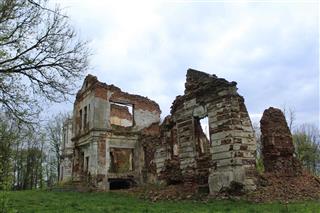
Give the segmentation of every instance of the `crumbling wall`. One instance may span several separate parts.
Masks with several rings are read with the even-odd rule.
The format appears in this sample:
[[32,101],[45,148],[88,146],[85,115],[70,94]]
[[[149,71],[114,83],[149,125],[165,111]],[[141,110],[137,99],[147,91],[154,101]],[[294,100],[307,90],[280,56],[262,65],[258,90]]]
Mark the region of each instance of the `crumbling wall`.
[[166,160],[171,159],[170,156],[170,151],[168,144],[161,144],[156,147],[156,148],[154,156],[155,160],[154,160],[155,162],[157,175],[159,178],[159,176],[165,169],[165,164]]
[[[134,132],[138,132],[148,127],[152,124],[159,123],[161,111],[157,103],[145,97],[131,94],[121,91],[121,89],[113,85],[109,85],[98,81],[96,77],[89,74],[85,79],[82,87],[77,94],[74,106],[74,127],[75,137],[79,137],[83,134],[87,133],[91,130],[99,129],[100,130],[111,130],[118,127],[112,127],[111,123],[111,118],[116,117],[130,121],[133,125],[127,125],[127,131]],[[132,106],[132,115],[129,119],[129,112],[119,108],[115,109],[114,103]],[[85,108],[86,106],[87,118],[84,120]],[[87,124],[83,123],[86,119]],[[80,117],[80,110],[82,114]]]
[[[243,99],[237,92],[236,84],[206,73],[190,69],[187,73],[187,78],[184,95],[176,98],[171,107],[171,115],[166,118],[160,127],[159,124],[161,111],[158,104],[145,97],[134,95],[121,91],[118,87],[99,82],[96,77],[88,75],[82,88],[78,93],[75,103],[75,114],[74,123],[79,127],[88,121],[89,125],[82,131],[77,131],[74,138],[78,152],[75,156],[76,161],[83,161],[89,156],[91,160],[90,164],[93,168],[88,170],[105,182],[109,178],[118,179],[127,176],[132,176],[139,182],[147,182],[158,179],[163,180],[170,184],[183,182],[187,187],[197,185],[201,188],[210,188],[211,193],[217,192],[235,182],[242,184],[245,189],[250,190],[255,188],[254,178],[255,164],[255,141],[251,123]],[[114,156],[109,155],[116,150],[132,150],[133,172],[127,171],[122,174],[113,171]],[[210,137],[207,138],[200,124],[200,119],[207,117]],[[127,107],[115,107],[112,103],[117,103],[127,106],[132,106],[132,118]],[[132,125],[116,125],[122,120],[132,121]],[[77,162],[77,168],[83,167],[83,162]],[[122,156],[129,156],[127,153]],[[84,114],[86,119],[82,119]]]
[[62,159],[62,161],[60,165],[60,176],[59,180],[62,181],[67,181],[71,180],[72,176],[72,156],[64,156]]
[[69,119],[69,118],[65,120],[63,124],[63,140],[61,150],[62,153],[61,158],[60,171],[60,175],[59,180],[64,181],[70,180],[72,177],[72,170],[73,144],[71,140],[72,136],[72,119]]
[[182,182],[182,176],[180,166],[179,151],[177,139],[177,129],[175,128],[175,124],[170,116],[166,116],[160,127],[160,142],[155,147],[155,162],[158,180],[163,181],[170,185],[171,184],[177,184]]
[[144,183],[156,183],[158,179],[157,172],[156,150],[156,148],[160,143],[160,139],[159,135],[141,135],[140,137],[141,145],[143,149],[143,155],[144,157],[143,162],[144,160],[144,165],[142,170],[143,180]]
[[83,158],[82,160],[81,155],[80,149],[79,147],[75,147],[74,149],[73,158],[72,156],[73,161],[72,170],[72,180],[76,181],[81,180],[81,176],[82,166]]
[[142,183],[142,171],[144,167],[144,152],[140,141],[141,135],[148,136],[159,136],[160,109],[158,104],[148,98],[123,92],[119,87],[99,82],[95,76],[88,75],[85,80],[82,87],[77,94],[74,106],[74,135],[73,140],[76,147],[74,157],[74,176],[80,179],[84,176],[90,176],[92,183],[101,189],[109,190],[108,179],[118,180],[130,177],[133,182]]
[[308,170],[303,169],[300,161],[294,157],[294,147],[291,134],[284,116],[280,109],[271,107],[265,110],[260,121],[262,149],[262,157],[265,170],[264,174],[259,174],[258,179],[258,187],[256,191],[248,196],[249,200],[252,200],[256,202],[266,202],[275,201],[286,202],[310,199],[315,200],[319,200],[320,196],[320,182],[319,178],[310,173]]
[[[187,73],[187,80],[185,86],[185,91],[183,96],[178,96],[172,105],[171,109],[172,118],[175,123],[179,147],[180,166],[184,182],[205,182],[206,178],[206,174],[209,175],[208,180],[211,193],[219,192],[222,188],[230,186],[231,182],[239,182],[248,190],[255,190],[255,162],[256,144],[250,119],[244,103],[244,99],[237,92],[236,83],[227,81],[212,75],[195,70],[189,69]],[[198,143],[196,135],[197,129],[195,123],[201,118],[208,116],[210,132],[210,153],[199,153]],[[202,173],[202,181],[197,178]]]
[[132,106],[133,121],[131,126],[126,129],[131,132],[137,132],[141,131],[145,128],[147,128],[152,124],[159,123],[160,119],[160,115],[161,111],[158,104],[148,98],[137,95],[130,94],[125,92],[121,91],[121,89],[113,85],[109,85],[99,82],[95,83],[94,93],[96,98],[100,102],[95,111],[96,112],[95,116],[96,120],[100,121],[97,127],[99,128],[103,127],[108,129],[117,128],[112,126],[110,121],[111,115],[111,103],[117,103]]
[[281,110],[276,108],[271,107],[265,110],[261,119],[260,123],[261,131],[262,151],[263,161],[264,167],[266,172],[271,172],[286,176],[290,176],[294,175],[301,174],[302,170],[301,165],[294,156],[294,146],[292,140],[292,136],[286,121],[284,115]]

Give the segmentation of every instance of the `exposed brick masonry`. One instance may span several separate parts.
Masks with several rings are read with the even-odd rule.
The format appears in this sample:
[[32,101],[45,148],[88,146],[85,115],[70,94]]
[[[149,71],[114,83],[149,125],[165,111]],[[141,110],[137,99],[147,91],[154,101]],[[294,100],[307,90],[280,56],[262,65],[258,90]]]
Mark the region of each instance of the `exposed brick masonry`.
[[261,128],[262,151],[264,167],[266,172],[272,172],[280,174],[287,176],[294,175],[301,173],[302,171],[301,165],[293,155],[294,153],[294,146],[292,140],[292,136],[289,129],[284,115],[281,110],[276,108],[271,107],[264,111],[262,118],[260,122]]
[[111,104],[111,109],[110,114],[111,118],[113,116],[115,116],[121,119],[125,119],[130,121],[134,120],[132,119],[133,117],[131,113],[130,115],[129,108],[126,106],[122,106],[114,104]]

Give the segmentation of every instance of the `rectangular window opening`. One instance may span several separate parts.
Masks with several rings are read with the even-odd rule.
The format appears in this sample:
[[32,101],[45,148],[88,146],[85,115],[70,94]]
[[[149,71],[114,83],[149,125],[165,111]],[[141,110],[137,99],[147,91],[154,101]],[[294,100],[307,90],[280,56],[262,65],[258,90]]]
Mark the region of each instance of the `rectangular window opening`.
[[87,127],[87,115],[88,117],[87,110],[87,106],[85,106],[84,109],[84,129],[88,128]]
[[131,104],[127,104],[112,102],[110,102],[110,122],[113,126],[114,125],[125,127],[129,127],[133,126],[134,122],[133,109],[133,105]]
[[79,130],[81,133],[82,127],[82,108],[79,112],[80,119],[79,120]]
[[125,148],[110,148],[110,163],[109,172],[116,173],[122,173],[129,172],[134,170],[133,159],[133,149]]
[[200,119],[200,124],[203,132],[208,140],[210,139],[209,132],[209,123],[208,116],[203,117],[205,118]]
[[89,157],[88,155],[85,159],[85,171],[88,171],[89,169]]
[[85,161],[84,163],[85,159],[84,156],[84,152],[81,152],[79,157],[80,157],[79,161],[80,167],[83,173],[84,170],[85,172]]
[[209,123],[208,116],[206,116],[202,118],[195,118],[195,135],[196,141],[198,148],[200,154],[209,153],[210,147],[210,140],[209,127]]

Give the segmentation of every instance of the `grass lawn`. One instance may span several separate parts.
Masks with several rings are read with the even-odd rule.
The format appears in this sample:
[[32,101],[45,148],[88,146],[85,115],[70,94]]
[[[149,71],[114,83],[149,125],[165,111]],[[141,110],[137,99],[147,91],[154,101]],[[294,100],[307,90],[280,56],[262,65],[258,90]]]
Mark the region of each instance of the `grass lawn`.
[[107,213],[121,212],[126,213],[156,213],[160,212],[167,213],[173,213],[198,212],[202,213],[221,212],[244,212],[246,213],[255,212],[259,213],[264,212],[301,212],[305,213],[309,212],[316,213],[320,213],[320,202],[312,201],[289,204],[288,207],[279,203],[263,204],[255,204],[242,201],[209,201],[208,203],[204,203],[193,201],[182,201],[178,202],[168,201],[162,201],[154,203],[142,200],[135,197],[117,192],[101,193],[88,193],[66,192],[29,191],[9,192],[9,207],[15,210],[14,212],[32,213],[57,212],[81,212],[96,213],[100,212]]

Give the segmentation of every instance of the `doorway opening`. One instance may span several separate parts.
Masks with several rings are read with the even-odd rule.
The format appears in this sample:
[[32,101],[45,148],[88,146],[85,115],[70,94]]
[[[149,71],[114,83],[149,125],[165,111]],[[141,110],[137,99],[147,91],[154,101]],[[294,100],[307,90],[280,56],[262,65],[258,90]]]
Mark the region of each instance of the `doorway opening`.
[[108,179],[110,186],[110,190],[111,190],[128,189],[132,187],[133,187],[133,181],[130,179],[110,178],[112,179]]

